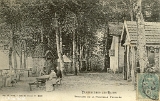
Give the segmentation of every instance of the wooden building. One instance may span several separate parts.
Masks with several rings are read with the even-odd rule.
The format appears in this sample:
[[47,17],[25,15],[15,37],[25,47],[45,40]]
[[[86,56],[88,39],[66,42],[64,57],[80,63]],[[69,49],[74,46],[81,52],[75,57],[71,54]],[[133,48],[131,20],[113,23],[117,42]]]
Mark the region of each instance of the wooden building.
[[113,23],[109,23],[109,34],[111,38],[112,36],[112,40],[111,45],[109,52],[110,60],[110,68],[114,73],[117,72],[122,72],[123,66],[124,68],[124,49],[121,45],[120,42],[121,32],[122,34],[123,23],[117,23],[117,22],[115,23],[111,22]]
[[[49,74],[51,70],[52,69],[56,68],[54,65],[55,62],[57,58],[58,57],[54,54],[53,53],[50,48],[49,48],[47,44],[41,43],[37,46],[36,47],[34,53],[32,59],[33,57],[33,64],[32,73],[36,75],[34,76],[39,76],[39,74],[40,70],[44,67],[46,67],[47,71],[47,74]],[[57,65],[57,62],[56,63]]]
[[[121,38],[121,44],[124,48],[124,66],[123,71],[124,75],[124,79],[127,80],[131,78],[132,78],[132,81],[135,81],[133,80],[135,76],[135,71],[136,73],[139,66],[137,48],[137,26],[136,22],[130,21],[125,21],[123,27]],[[146,41],[146,50],[149,63],[151,65],[160,69],[160,36],[160,22],[145,22],[145,28],[144,26],[145,31]]]
[[[74,68],[72,66],[72,61],[67,55],[63,55],[64,67],[64,68],[67,74],[68,73],[73,73],[74,72]],[[60,66],[59,59],[56,61],[58,62],[58,66]]]

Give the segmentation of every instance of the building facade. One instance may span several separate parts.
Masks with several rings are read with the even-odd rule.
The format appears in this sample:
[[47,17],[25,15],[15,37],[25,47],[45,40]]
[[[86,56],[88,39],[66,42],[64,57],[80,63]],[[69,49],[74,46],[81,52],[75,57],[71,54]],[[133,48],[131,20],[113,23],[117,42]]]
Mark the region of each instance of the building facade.
[[[138,37],[137,32],[137,26],[136,22],[130,21],[125,21],[123,27],[121,38],[121,44],[124,48],[124,66],[123,71],[124,75],[124,79],[128,80],[128,79],[132,78],[132,82],[134,78],[135,77],[135,73],[138,72],[139,64],[138,58],[137,45],[138,45],[137,41]],[[159,53],[160,47],[160,23],[158,22],[145,22],[145,28],[144,26],[145,31],[146,43],[146,49],[148,60],[148,65],[152,67],[157,67],[155,68],[160,69],[160,51]]]
[[118,72],[122,72],[122,71],[124,64],[124,49],[121,45],[120,43],[120,39],[122,31],[123,24],[121,23],[117,24],[119,23],[115,23],[111,22],[113,23],[109,23],[109,34],[111,38],[112,36],[112,40],[111,45],[109,52],[110,60],[110,67],[111,71],[115,72],[113,73]]

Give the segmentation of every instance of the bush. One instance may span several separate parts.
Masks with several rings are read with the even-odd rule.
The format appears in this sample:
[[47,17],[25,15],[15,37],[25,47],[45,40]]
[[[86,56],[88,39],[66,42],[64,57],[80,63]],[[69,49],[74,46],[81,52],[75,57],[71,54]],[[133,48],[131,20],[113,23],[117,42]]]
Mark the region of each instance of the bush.
[[158,73],[159,71],[160,70],[156,67],[149,67],[151,68],[147,68],[146,71],[148,73]]
[[95,55],[91,57],[91,67],[93,71],[102,71],[102,69],[104,66],[104,58],[101,56]]

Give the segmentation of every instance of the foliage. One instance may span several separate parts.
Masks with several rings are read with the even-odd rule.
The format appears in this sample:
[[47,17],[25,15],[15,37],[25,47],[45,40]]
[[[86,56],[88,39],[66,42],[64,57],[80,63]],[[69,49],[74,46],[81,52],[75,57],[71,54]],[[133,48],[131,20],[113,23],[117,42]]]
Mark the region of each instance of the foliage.
[[92,71],[101,71],[103,69],[100,67],[104,67],[104,57],[99,55],[92,55],[91,60],[92,62],[91,63]]
[[160,10],[159,5],[160,5],[160,1],[158,0],[146,0],[142,1],[142,12],[144,16],[146,22],[147,21],[152,22],[155,21],[153,22],[160,21],[160,12],[159,14]]
[[[55,39],[55,24],[54,20],[55,16],[55,12],[58,22],[58,27],[61,28],[62,34],[63,43],[68,49],[66,50],[72,51],[72,34],[75,30],[76,37],[77,47],[83,47],[85,54],[91,53],[94,51],[94,47],[97,40],[96,33],[97,35],[97,30],[106,28],[108,22],[123,22],[123,20],[131,20],[133,14],[134,19],[135,21],[135,13],[133,12],[136,0],[21,0],[17,0],[12,5],[10,0],[1,0],[0,13],[0,18],[1,16],[0,22],[4,22],[8,24],[13,35],[15,43],[17,43],[16,40],[18,41],[25,38],[28,49],[27,51],[33,51],[36,45],[38,45],[41,41],[41,34],[43,34],[43,43],[49,43],[52,50],[56,50]],[[146,21],[159,21],[159,14],[160,10],[158,6],[160,2],[157,0],[145,0],[143,4],[143,12],[145,16]],[[151,16],[149,17],[146,16],[145,13],[148,9],[146,5],[150,5]],[[48,42],[48,38],[50,38],[50,42]],[[105,45],[105,42],[101,43]],[[106,32],[103,33],[106,34]],[[107,39],[107,37],[104,38]]]

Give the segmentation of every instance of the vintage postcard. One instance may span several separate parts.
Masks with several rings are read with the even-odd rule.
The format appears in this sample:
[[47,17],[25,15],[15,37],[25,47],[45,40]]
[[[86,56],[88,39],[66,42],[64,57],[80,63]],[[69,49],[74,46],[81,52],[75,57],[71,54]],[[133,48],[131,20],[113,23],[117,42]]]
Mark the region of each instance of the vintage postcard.
[[0,0],[0,101],[160,101],[159,91],[160,59],[160,1],[158,0]]

